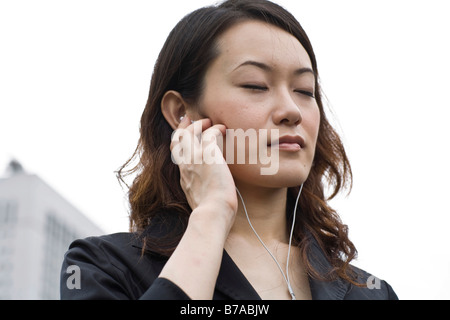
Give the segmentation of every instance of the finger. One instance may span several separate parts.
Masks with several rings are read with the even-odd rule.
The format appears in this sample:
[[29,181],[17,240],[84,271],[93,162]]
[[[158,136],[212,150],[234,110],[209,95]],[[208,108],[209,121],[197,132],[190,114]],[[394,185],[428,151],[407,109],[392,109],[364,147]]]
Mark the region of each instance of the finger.
[[217,141],[218,138],[223,137],[225,136],[226,132],[226,127],[223,125],[214,125],[209,128],[202,133],[202,141],[209,141],[214,140],[214,142]]
[[223,132],[227,132],[224,125],[215,125],[203,132],[202,137],[202,153],[203,161],[207,164],[221,164],[225,162],[222,150],[223,150],[223,141],[225,136]]
[[[170,147],[172,154],[172,160],[177,164],[185,163],[186,164],[191,163],[198,164],[202,163],[203,149],[211,142],[213,142],[219,146],[219,152],[216,152],[218,158],[223,158],[222,151],[223,147],[223,137],[226,133],[226,126],[219,124],[212,126],[212,121],[207,118],[198,120],[191,124],[189,124],[191,121],[187,115],[180,123],[178,128],[173,133]],[[206,139],[202,136],[205,135]],[[219,136],[222,139],[218,139]]]
[[220,131],[220,133],[224,136],[226,135],[226,131],[227,129],[225,125],[221,124],[218,124],[214,125],[210,128],[215,128]]
[[[183,140],[183,137],[187,137],[188,135],[192,135],[194,131],[196,126],[192,125],[194,122],[186,114],[180,122],[176,130],[172,132],[171,144],[170,149],[171,147],[171,150],[179,143]],[[191,140],[188,139],[189,144]],[[198,123],[197,126],[198,128]]]
[[211,127],[212,125],[212,121],[208,118],[203,118],[205,119],[200,119],[196,121],[194,121],[194,125],[199,122],[201,123],[201,130],[202,132]]
[[172,134],[170,147],[171,153],[171,157],[173,162],[178,165],[191,163],[191,156],[193,149],[193,140],[192,127],[190,131],[190,125],[191,121],[187,115],[180,122],[178,127]]
[[[190,135],[191,139],[185,139],[185,142],[183,144],[183,148],[201,148],[201,136],[204,131],[211,127],[212,123],[211,119],[206,118],[195,121],[191,124],[186,125],[186,123],[183,123],[183,127],[179,129],[183,130],[182,137],[186,135]],[[191,120],[186,116],[183,121],[191,122]],[[184,141],[181,137],[180,141]]]
[[183,119],[180,123],[181,126],[182,124],[182,128],[186,128],[191,130],[192,128],[189,127],[196,125],[194,124],[201,124],[201,130],[203,131],[212,126],[212,121],[208,118],[201,119],[197,120],[192,120],[187,116],[183,118]]
[[[186,157],[190,157],[188,153],[182,148],[184,148],[182,143],[181,142],[182,139],[184,140],[186,145],[186,140],[190,140],[190,135],[186,134],[186,130],[184,129],[178,129],[173,132],[170,146],[171,154],[171,158],[173,162],[174,163],[178,165],[186,163],[187,160]],[[183,139],[183,135],[185,135],[184,139]]]

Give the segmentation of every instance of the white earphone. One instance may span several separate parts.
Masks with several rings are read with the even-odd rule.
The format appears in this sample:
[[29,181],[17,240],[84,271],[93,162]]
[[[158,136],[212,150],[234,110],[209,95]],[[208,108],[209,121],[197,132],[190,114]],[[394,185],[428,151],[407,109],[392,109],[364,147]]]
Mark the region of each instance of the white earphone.
[[293,214],[293,218],[292,225],[290,233],[289,243],[286,266],[286,273],[284,273],[279,263],[275,257],[270,251],[262,240],[257,233],[250,221],[244,201],[237,187],[236,186],[236,190],[241,200],[243,207],[245,213],[249,224],[251,228],[263,246],[270,255],[277,265],[287,285],[290,294],[293,300],[297,300],[296,299],[294,292],[290,283],[289,272],[289,265],[291,246],[293,236],[293,232],[295,223],[297,207],[300,196],[303,188],[303,183],[300,187],[299,192],[297,197]]

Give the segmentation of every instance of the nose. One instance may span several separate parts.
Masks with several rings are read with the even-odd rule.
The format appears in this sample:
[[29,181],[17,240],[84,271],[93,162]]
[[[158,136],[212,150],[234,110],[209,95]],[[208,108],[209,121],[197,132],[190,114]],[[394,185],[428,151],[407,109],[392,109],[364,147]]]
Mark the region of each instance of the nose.
[[274,105],[274,111],[272,116],[275,124],[278,125],[282,124],[290,126],[296,126],[300,124],[302,120],[302,117],[299,106],[296,104],[288,90],[284,90],[274,97],[275,100]]

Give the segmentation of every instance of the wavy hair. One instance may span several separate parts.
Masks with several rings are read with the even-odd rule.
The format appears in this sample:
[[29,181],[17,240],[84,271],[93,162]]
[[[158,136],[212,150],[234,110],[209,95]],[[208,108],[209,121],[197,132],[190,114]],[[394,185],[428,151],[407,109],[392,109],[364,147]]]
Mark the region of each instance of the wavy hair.
[[[185,16],[174,28],[169,35],[157,59],[152,76],[148,99],[140,121],[140,136],[137,147],[132,157],[119,168],[117,175],[120,182],[126,184],[125,179],[127,175],[135,174],[128,191],[128,196],[130,207],[130,231],[144,233],[147,228],[155,225],[170,231],[163,237],[143,237],[144,247],[163,256],[171,256],[186,229],[191,210],[180,185],[180,175],[178,167],[172,162],[170,147],[172,129],[163,116],[161,110],[161,102],[164,94],[169,90],[177,90],[187,102],[194,103],[201,97],[206,70],[214,59],[220,54],[217,44],[218,37],[229,28],[239,22],[247,20],[258,20],[277,26],[297,38],[309,55],[316,80],[315,95],[320,111],[320,123],[315,155],[312,168],[304,186],[298,206],[298,222],[295,227],[293,243],[299,247],[309,275],[314,277],[332,279],[338,277],[354,282],[355,278],[349,265],[358,253],[348,236],[348,227],[343,224],[335,210],[327,202],[345,188],[351,189],[352,179],[351,167],[342,142],[337,132],[328,121],[324,110],[316,58],[311,44],[304,30],[294,16],[277,4],[264,0],[229,0],[217,5],[201,8]],[[332,272],[324,276],[314,269],[310,252],[312,241],[313,236],[333,267]],[[293,203],[299,187],[288,189],[287,210],[287,219],[292,221]],[[332,191],[330,196],[325,196],[325,187]]]

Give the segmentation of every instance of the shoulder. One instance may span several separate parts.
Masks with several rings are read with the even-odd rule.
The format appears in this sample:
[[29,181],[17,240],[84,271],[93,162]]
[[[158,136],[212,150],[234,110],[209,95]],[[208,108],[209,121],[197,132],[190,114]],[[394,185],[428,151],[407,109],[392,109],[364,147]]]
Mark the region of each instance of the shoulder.
[[122,257],[126,256],[139,254],[141,252],[137,248],[138,244],[139,244],[137,235],[133,233],[122,233],[107,234],[100,236],[94,236],[75,240],[70,245],[65,255],[65,259],[72,258],[74,259],[94,257],[99,263],[103,259],[108,260],[114,256],[118,256]]
[[326,281],[328,280],[321,281],[314,278],[310,279],[311,292],[314,299],[339,300],[343,299],[354,300],[374,300],[399,299],[389,283],[362,269],[351,264],[349,267],[353,272],[354,280],[357,284],[352,283],[336,275],[335,277],[335,270],[315,238],[311,236],[311,247],[309,255],[313,267],[325,278],[332,274],[334,280]]
[[345,298],[349,300],[353,299],[358,300],[399,300],[395,292],[389,283],[366,271],[353,265],[350,266],[355,273],[357,278],[357,282],[363,286],[359,286],[352,284],[350,285]]
[[119,233],[115,233],[98,236],[94,236],[78,239],[72,242],[69,247],[69,251],[75,248],[96,248],[106,250],[119,250],[122,248],[128,247],[138,243],[139,236],[135,233],[123,232]]
[[[163,266],[163,261],[142,253],[141,239],[136,233],[116,233],[79,239],[72,242],[64,256],[61,272],[61,297],[71,299],[81,298],[86,299],[106,299],[110,298],[125,299],[129,298],[136,299],[142,295],[151,283],[155,280]],[[81,290],[68,290],[66,283],[72,280],[70,271],[75,267],[81,274]]]
[[98,236],[94,236],[78,239],[72,242],[65,254],[64,259],[65,263],[71,263],[75,264],[84,262],[94,264],[106,268],[114,268],[122,270],[128,270],[130,264],[134,265],[138,265],[149,263],[153,260],[151,256],[147,254],[143,255],[142,244],[142,238],[138,233],[121,232]]

